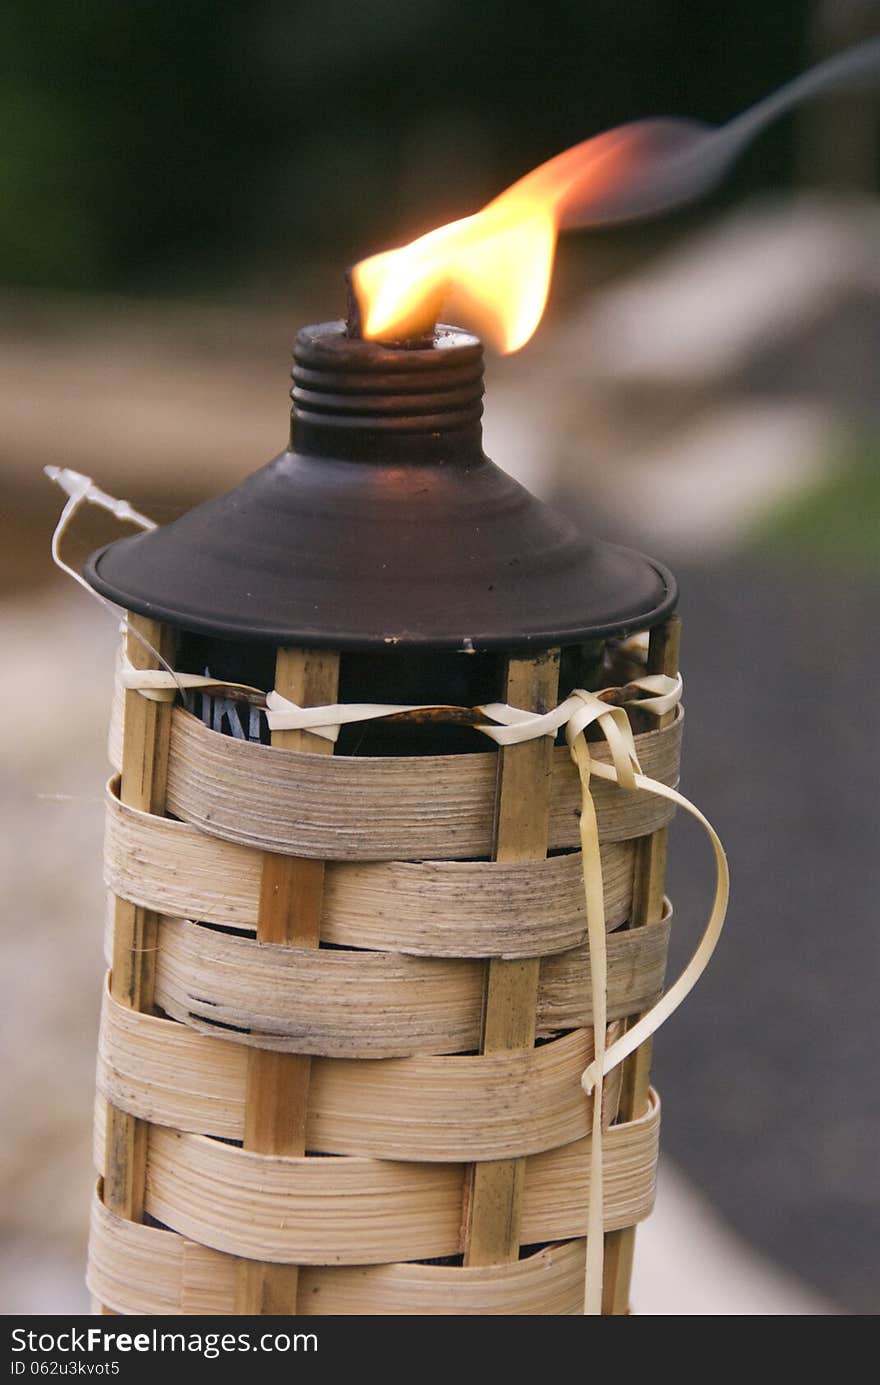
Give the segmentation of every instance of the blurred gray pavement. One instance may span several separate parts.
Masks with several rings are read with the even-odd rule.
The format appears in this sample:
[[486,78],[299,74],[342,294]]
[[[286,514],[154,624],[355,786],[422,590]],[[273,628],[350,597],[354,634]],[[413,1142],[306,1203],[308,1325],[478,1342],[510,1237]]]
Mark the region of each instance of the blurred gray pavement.
[[[720,832],[730,859],[734,887],[726,932],[708,973],[656,1041],[656,1079],[664,1100],[663,1146],[740,1233],[853,1313],[878,1312],[878,1247],[880,1243],[880,1039],[878,909],[880,888],[880,750],[873,690],[880,685],[879,584],[792,573],[733,562],[681,571],[686,723],[682,784]],[[676,827],[668,888],[675,907],[676,952],[681,960],[704,916],[708,885],[705,845],[683,821]]]

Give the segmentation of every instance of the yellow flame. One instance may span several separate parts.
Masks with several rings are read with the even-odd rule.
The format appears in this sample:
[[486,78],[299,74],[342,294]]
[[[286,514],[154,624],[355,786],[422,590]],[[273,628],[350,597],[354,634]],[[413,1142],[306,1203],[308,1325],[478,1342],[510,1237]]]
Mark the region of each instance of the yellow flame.
[[443,308],[470,324],[504,353],[514,352],[526,343],[537,328],[547,303],[558,231],[575,201],[582,202],[588,185],[593,196],[615,179],[623,143],[616,131],[606,133],[562,153],[519,180],[479,212],[436,229],[405,246],[370,257],[354,266],[353,283],[361,314],[362,335],[377,340],[401,340],[430,330]]
[[875,38],[819,64],[720,128],[674,117],[635,121],[581,142],[526,175],[478,213],[435,230],[408,245],[360,262],[352,273],[365,337],[392,341],[429,331],[443,306],[453,305],[504,352],[514,351],[530,340],[546,305],[558,231],[641,219],[688,203],[712,188],[760,131],[807,98],[856,84],[875,84],[880,70],[880,38]]
[[557,233],[551,217],[541,210],[514,219],[490,209],[439,228],[404,247],[374,256],[355,266],[353,278],[362,313],[362,334],[369,339],[402,339],[430,329],[444,306],[455,311],[502,351],[511,353],[526,343],[537,328],[547,302]]

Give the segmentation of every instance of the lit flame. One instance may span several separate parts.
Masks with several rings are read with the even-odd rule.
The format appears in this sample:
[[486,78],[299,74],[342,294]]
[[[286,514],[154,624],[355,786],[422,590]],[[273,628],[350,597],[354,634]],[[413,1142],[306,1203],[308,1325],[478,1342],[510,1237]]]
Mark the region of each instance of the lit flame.
[[429,331],[445,305],[504,352],[514,352],[529,340],[540,322],[548,297],[558,233],[592,194],[598,197],[619,176],[633,140],[630,126],[584,142],[535,169],[474,215],[447,224],[402,247],[373,256],[354,266],[353,283],[360,309],[362,334],[369,339],[400,340]]
[[558,231],[630,221],[681,206],[708,191],[761,130],[804,100],[845,88],[876,88],[880,79],[880,37],[825,60],[719,128],[684,119],[653,119],[625,125],[578,144],[529,173],[476,214],[448,224],[400,248],[361,261],[352,272],[364,337],[388,341],[401,340],[429,332],[445,305],[504,352],[516,351],[531,338],[543,314],[549,290]]

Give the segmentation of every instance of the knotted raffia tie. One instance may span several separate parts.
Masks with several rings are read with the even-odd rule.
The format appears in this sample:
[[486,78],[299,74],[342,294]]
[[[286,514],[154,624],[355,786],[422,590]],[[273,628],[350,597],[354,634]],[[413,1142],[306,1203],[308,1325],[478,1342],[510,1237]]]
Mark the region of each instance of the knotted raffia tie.
[[[475,723],[475,728],[504,747],[542,736],[554,737],[562,727],[581,782],[581,808],[579,823],[590,958],[595,1057],[581,1077],[585,1093],[593,1098],[584,1313],[599,1316],[602,1306],[604,1233],[602,1116],[604,1078],[663,1024],[694,986],[711,958],[722,928],[727,905],[729,881],[725,855],[718,836],[703,814],[681,793],[642,774],[627,711],[621,706],[613,706],[596,693],[576,689],[563,703],[544,715],[501,704],[488,704],[474,709],[490,720]],[[715,857],[716,881],[714,901],[700,943],[684,971],[656,1005],[606,1049],[607,983],[604,896],[597,818],[590,785],[592,775],[614,782],[624,791],[652,793],[682,808],[699,822],[708,835]],[[343,725],[434,709],[431,705],[341,704],[303,708],[273,691],[266,696],[266,716],[271,731],[294,729],[307,731],[335,742]],[[138,670],[123,659],[122,683],[152,698],[170,700],[183,688],[223,688],[232,691],[237,685],[221,684],[207,676]],[[627,687],[638,694],[629,705],[658,716],[673,710],[682,698],[681,676],[651,675],[636,680]],[[612,764],[592,759],[585,733],[595,723],[611,750]]]

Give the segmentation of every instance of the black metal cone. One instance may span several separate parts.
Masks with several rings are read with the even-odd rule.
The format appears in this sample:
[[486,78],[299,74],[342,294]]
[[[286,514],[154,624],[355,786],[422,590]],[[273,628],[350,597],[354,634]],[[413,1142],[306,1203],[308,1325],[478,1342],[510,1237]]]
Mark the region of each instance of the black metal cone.
[[538,500],[483,455],[481,445],[482,348],[475,338],[448,328],[438,328],[432,345],[407,349],[350,339],[340,322],[303,330],[295,348],[292,447],[233,490],[205,503],[166,526],[110,544],[91,556],[84,572],[92,587],[122,606],[180,627],[220,637],[265,640],[277,644],[364,650],[393,646],[464,650],[536,648],[573,644],[658,623],[675,605],[677,586],[664,566],[630,550],[581,536],[568,520]]

